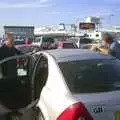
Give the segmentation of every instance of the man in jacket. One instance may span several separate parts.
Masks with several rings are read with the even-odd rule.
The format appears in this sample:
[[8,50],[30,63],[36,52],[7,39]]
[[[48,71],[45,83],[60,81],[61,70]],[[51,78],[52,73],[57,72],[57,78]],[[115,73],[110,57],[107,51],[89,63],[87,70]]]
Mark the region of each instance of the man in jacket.
[[21,54],[21,52],[17,50],[14,46],[14,37],[12,33],[7,33],[5,36],[4,43],[0,48],[0,60],[2,60],[2,59],[16,55]]
[[[17,50],[14,46],[14,35],[12,33],[8,33],[5,35],[4,44],[3,43],[2,47],[0,47],[0,60],[4,60],[3,59],[11,57],[17,55],[21,54],[21,52]],[[10,77],[15,77],[17,74],[17,67],[16,69],[17,66],[16,61],[14,58],[13,60],[9,60],[6,62],[2,64],[2,69],[4,76],[8,77],[12,78]]]
[[[15,55],[20,55],[21,53],[21,52],[17,50],[14,46],[14,37],[12,33],[7,33],[5,36],[4,43],[0,49],[0,61],[4,60],[6,60],[0,63],[1,71],[2,75],[0,79],[1,79],[0,82],[0,103],[1,103],[5,106],[10,109],[16,109],[19,105],[18,98],[17,98],[19,94],[18,93],[18,88],[19,82],[18,78],[17,61],[17,57],[14,59],[9,57],[17,56]],[[7,60],[6,58],[11,58]]]

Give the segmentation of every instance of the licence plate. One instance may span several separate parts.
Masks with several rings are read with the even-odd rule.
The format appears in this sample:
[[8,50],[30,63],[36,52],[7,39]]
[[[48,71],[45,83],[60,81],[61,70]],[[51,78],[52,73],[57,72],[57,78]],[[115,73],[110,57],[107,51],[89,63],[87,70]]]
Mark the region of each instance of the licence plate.
[[116,112],[115,115],[115,120],[120,120],[120,112]]

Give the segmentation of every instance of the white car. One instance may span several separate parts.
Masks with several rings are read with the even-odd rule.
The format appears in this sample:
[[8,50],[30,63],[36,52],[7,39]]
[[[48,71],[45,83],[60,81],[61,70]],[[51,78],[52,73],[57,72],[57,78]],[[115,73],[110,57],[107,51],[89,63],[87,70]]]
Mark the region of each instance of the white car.
[[40,120],[96,120],[120,120],[120,61],[110,56],[102,55],[98,53],[86,50],[74,49],[57,49],[55,50],[43,51],[36,53],[38,59],[34,73],[34,76],[38,86],[38,91],[42,94],[38,94],[37,97],[41,96],[36,106],[40,108]]
[[76,44],[78,48],[82,48],[82,46],[89,44],[91,44],[95,42],[95,40],[88,38],[84,37],[79,39],[76,41]]

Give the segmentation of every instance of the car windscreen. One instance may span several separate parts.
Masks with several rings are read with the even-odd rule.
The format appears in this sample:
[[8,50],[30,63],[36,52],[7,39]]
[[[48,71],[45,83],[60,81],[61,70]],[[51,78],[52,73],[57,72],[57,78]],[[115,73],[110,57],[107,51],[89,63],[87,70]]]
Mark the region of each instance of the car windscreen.
[[59,63],[59,66],[62,72],[67,84],[69,88],[72,93],[89,93],[104,92],[118,90],[120,90],[120,61],[111,59],[104,60],[100,59],[102,60],[89,60],[73,61],[63,62]]

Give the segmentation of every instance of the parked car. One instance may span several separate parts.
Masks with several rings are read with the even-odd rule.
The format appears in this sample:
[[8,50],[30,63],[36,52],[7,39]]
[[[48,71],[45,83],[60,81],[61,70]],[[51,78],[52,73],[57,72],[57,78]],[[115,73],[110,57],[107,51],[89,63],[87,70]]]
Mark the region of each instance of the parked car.
[[120,61],[108,55],[104,55],[91,51],[80,49],[54,49],[56,50],[41,51],[35,54],[37,58],[36,66],[34,70],[34,76],[33,74],[34,79],[37,83],[35,84],[39,87],[36,87],[39,92],[41,93],[36,95],[40,98],[36,106],[40,109],[39,118],[43,120],[114,120],[119,120],[120,112]]
[[80,48],[84,45],[89,44],[90,44],[94,43],[94,39],[83,37],[79,39],[76,41],[76,44],[79,49]]
[[34,45],[36,45],[41,46],[39,47],[43,50],[53,49],[57,47],[55,45],[54,42],[55,42],[54,38],[50,37],[37,37],[32,43]]
[[60,41],[56,42],[56,47],[58,48],[67,49],[78,48],[76,44],[74,43],[76,42],[68,41]]

